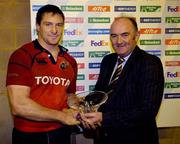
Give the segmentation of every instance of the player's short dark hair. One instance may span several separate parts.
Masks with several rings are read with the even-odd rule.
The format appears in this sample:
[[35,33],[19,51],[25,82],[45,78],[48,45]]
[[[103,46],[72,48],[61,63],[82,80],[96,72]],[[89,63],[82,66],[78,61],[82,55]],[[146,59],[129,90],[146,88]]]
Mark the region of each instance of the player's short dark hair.
[[65,17],[63,13],[58,6],[53,5],[49,4],[46,5],[42,6],[38,11],[36,17],[36,23],[40,25],[42,18],[44,14],[45,13],[49,13],[58,14],[62,16],[64,22]]

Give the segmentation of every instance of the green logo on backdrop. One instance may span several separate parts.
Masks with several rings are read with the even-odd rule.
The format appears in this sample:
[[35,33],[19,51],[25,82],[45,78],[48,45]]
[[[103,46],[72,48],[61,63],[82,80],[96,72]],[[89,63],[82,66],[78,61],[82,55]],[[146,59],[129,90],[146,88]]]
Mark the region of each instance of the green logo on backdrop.
[[83,74],[78,74],[77,76],[77,80],[85,80],[85,75]]
[[103,57],[109,53],[111,52],[108,51],[90,51],[89,53],[89,57],[92,58],[96,58]]
[[140,12],[160,12],[161,10],[161,6],[140,6]]
[[93,91],[95,87],[95,85],[89,85],[89,91]]
[[64,11],[75,11],[80,12],[84,11],[84,6],[61,6],[61,10]]
[[63,40],[62,43],[63,46],[66,47],[72,47],[83,46],[84,42],[84,40]]
[[165,20],[166,23],[180,23],[180,17],[166,17]]
[[180,54],[180,50],[166,50],[165,53],[166,56],[179,56]]
[[165,88],[180,88],[180,82],[168,82],[166,83],[165,84]]
[[88,18],[88,23],[110,23],[110,18],[108,17],[90,17],[92,18]]
[[140,45],[161,45],[161,40],[140,40]]

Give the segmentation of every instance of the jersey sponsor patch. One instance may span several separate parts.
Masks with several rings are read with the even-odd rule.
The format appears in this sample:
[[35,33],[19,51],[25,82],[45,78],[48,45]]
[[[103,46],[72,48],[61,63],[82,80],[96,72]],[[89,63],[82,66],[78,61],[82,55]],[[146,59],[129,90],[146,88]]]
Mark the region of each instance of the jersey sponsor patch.
[[48,85],[46,84],[55,85],[59,85],[66,86],[66,87],[70,85],[70,80],[65,78],[58,77],[48,76],[35,76],[36,82],[37,85],[41,84]]

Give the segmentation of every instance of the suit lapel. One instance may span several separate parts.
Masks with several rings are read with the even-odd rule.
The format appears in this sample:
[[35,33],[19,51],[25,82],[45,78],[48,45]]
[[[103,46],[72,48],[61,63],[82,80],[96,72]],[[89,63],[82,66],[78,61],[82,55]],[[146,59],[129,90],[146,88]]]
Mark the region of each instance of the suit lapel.
[[127,61],[124,67],[123,68],[123,69],[118,79],[117,85],[119,85],[116,87],[121,87],[121,85],[125,82],[123,81],[127,79],[126,78],[129,74],[131,72],[132,68],[135,63],[136,59],[137,54],[138,56],[139,50],[140,50],[138,46],[136,46],[136,47]]
[[110,78],[111,78],[112,73],[114,69],[114,67],[116,63],[117,58],[117,54],[113,53],[109,59],[107,60],[106,64],[106,68],[104,70],[106,71],[103,72],[105,77],[105,85],[108,86]]

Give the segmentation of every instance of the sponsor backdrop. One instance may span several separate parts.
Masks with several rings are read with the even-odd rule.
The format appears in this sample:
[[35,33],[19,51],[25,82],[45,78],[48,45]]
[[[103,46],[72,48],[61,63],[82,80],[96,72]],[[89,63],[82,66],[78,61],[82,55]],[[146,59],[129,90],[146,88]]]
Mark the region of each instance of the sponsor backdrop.
[[123,15],[133,16],[136,17],[141,35],[138,45],[149,53],[158,56],[162,61],[164,67],[165,83],[165,88],[163,100],[157,119],[158,125],[159,127],[180,126],[180,60],[180,0],[31,0],[31,21],[32,25],[31,29],[32,33],[32,40],[37,37],[35,27],[35,16],[38,9],[43,5],[48,3],[57,5],[61,8],[65,15],[65,24],[64,35],[62,43],[63,46],[69,49],[69,53],[77,60],[78,64],[77,92],[92,90],[98,77],[99,69],[102,58],[105,55],[111,52],[111,45],[109,39],[109,27],[114,18]]

